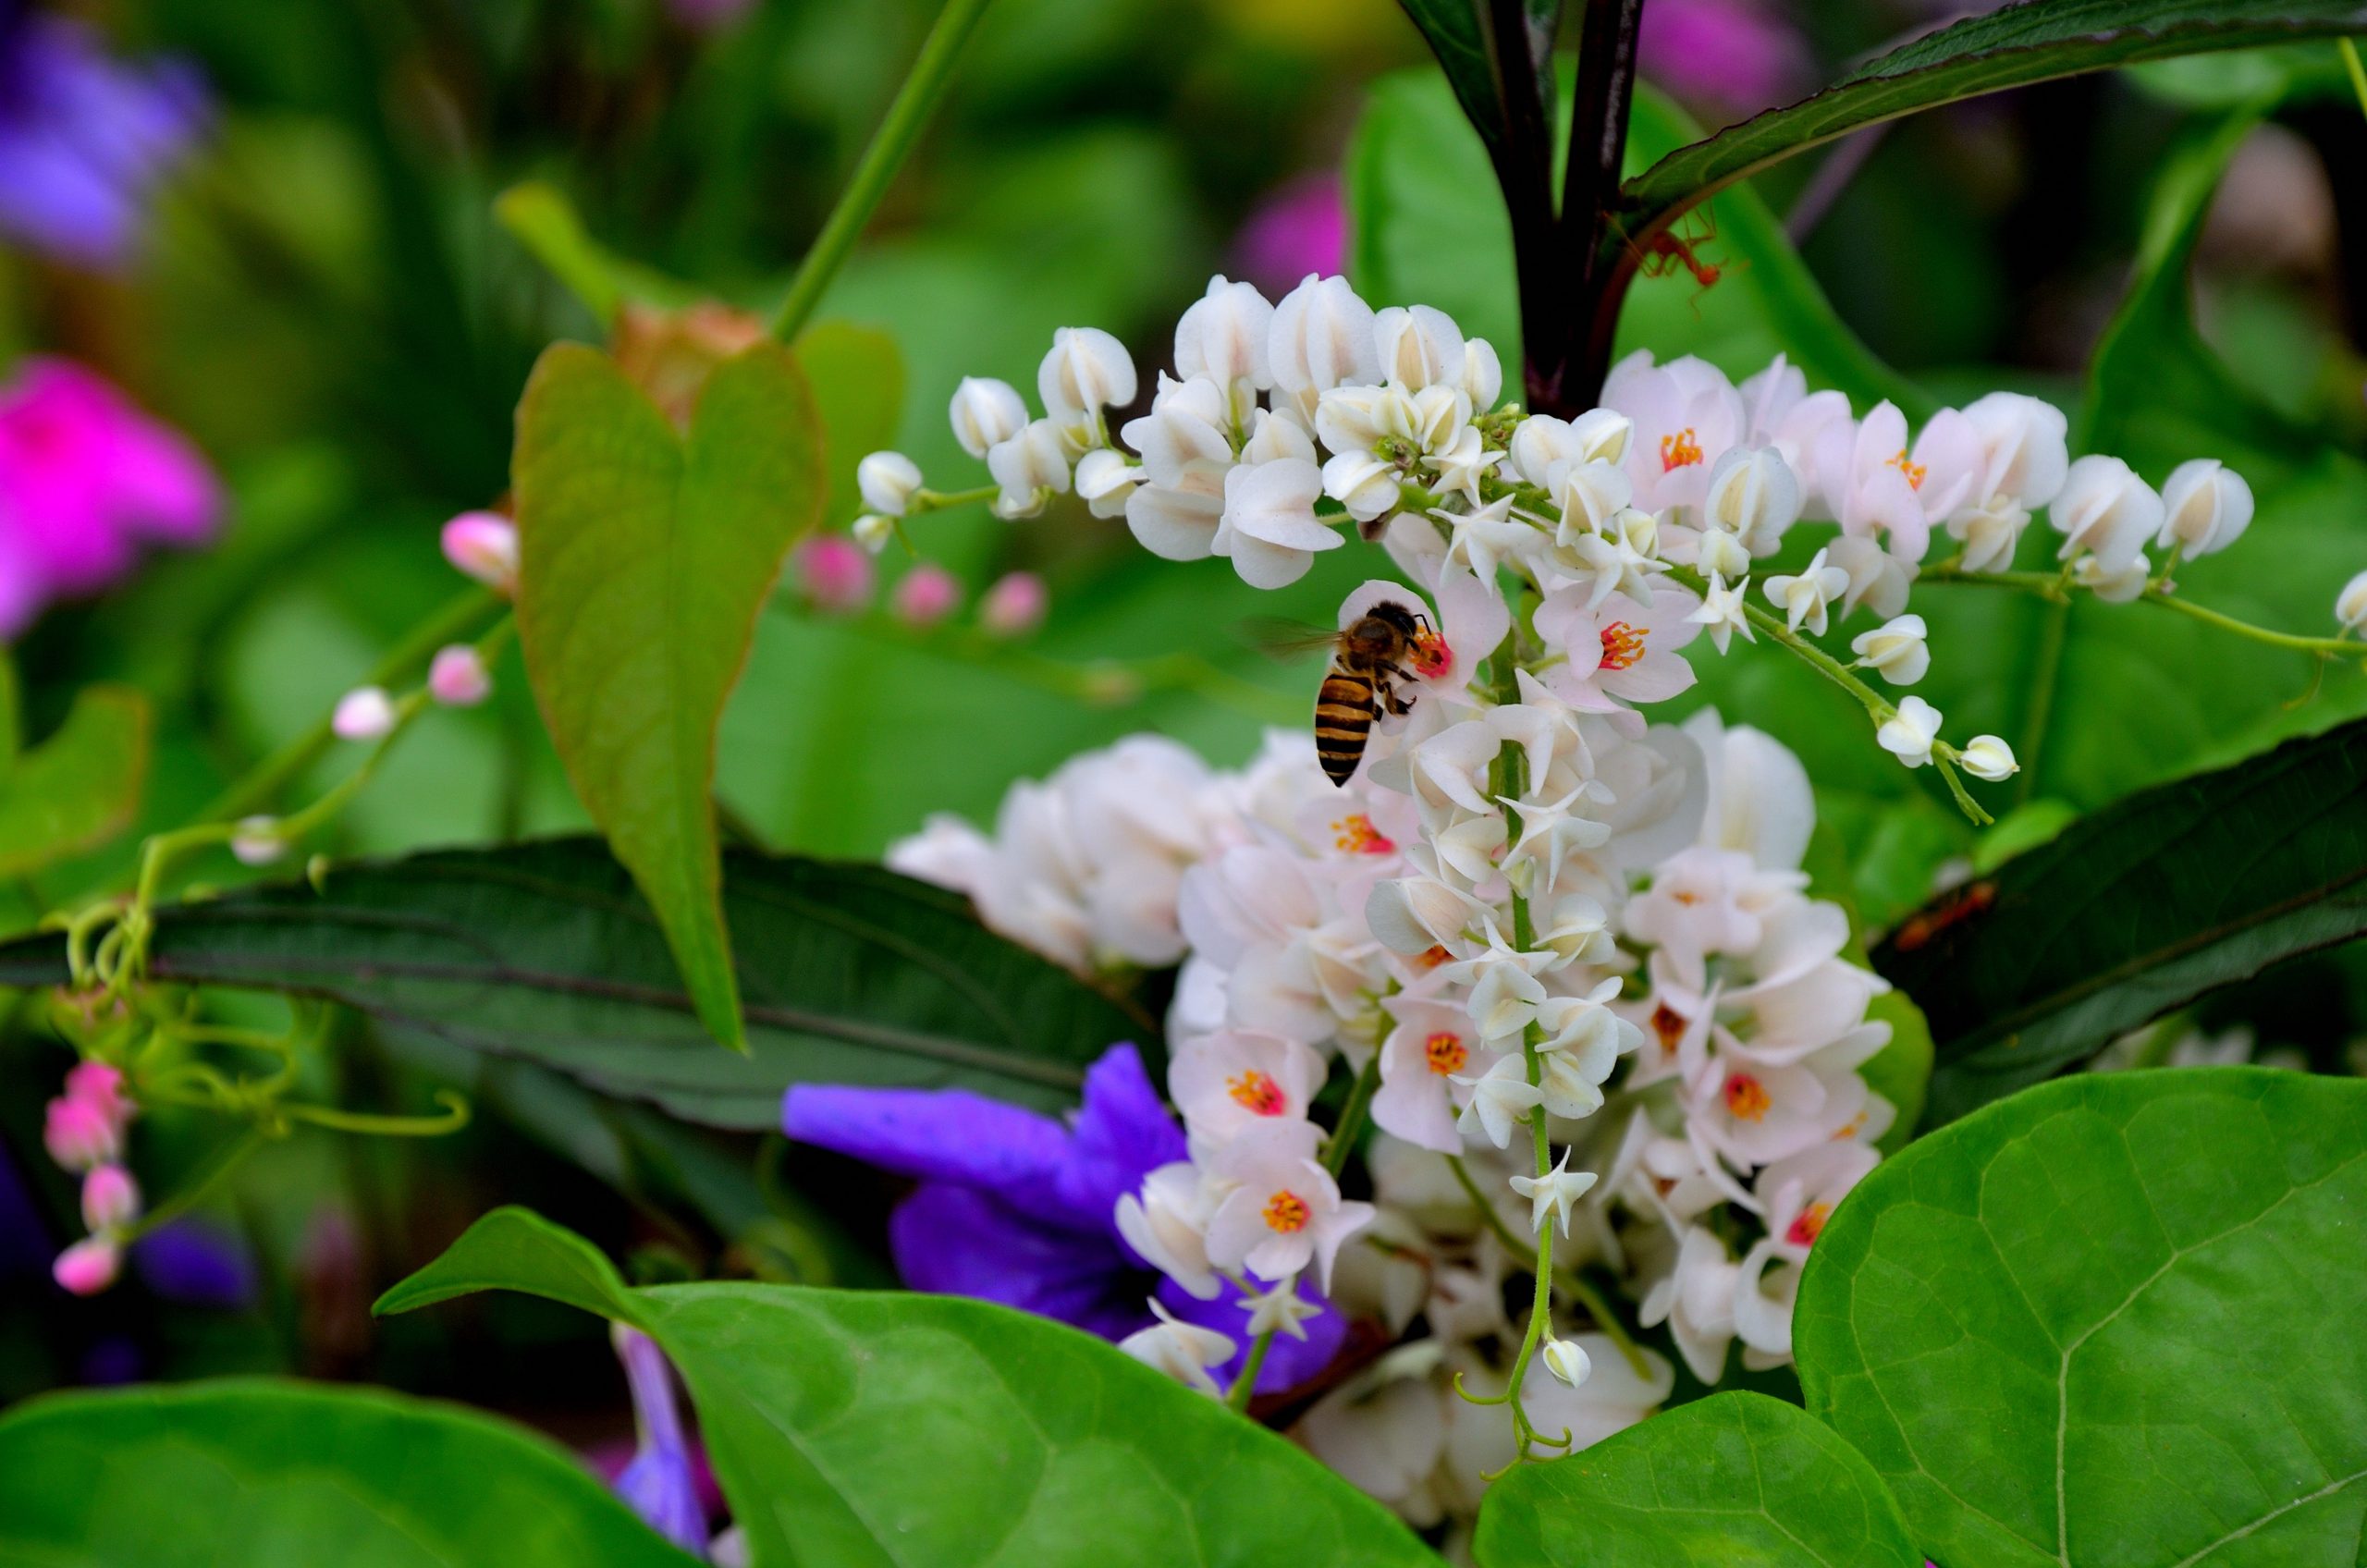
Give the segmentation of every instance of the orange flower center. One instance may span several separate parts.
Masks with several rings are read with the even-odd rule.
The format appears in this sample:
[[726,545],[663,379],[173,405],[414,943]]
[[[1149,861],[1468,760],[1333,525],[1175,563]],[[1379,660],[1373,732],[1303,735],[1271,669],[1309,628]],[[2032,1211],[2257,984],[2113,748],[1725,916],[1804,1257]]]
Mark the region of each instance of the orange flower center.
[[1287,1108],[1286,1097],[1279,1085],[1269,1075],[1252,1068],[1227,1079],[1228,1094],[1233,1101],[1258,1116],[1269,1117],[1283,1114]]
[[1650,1019],[1650,1023],[1665,1055],[1673,1056],[1676,1051],[1687,1026],[1687,1021],[1662,1002],[1655,1010]]
[[1907,450],[1903,449],[1888,460],[1888,465],[1896,468],[1907,479],[1912,488],[1919,490],[1927,474],[1927,466],[1909,461]]
[[1367,854],[1384,854],[1393,851],[1396,847],[1393,841],[1380,832],[1366,814],[1357,813],[1331,822],[1335,847],[1343,851]]
[[1434,679],[1446,673],[1452,663],[1452,651],[1443,638],[1433,631],[1417,631],[1412,639],[1410,660],[1417,674],[1426,679]]
[[1694,427],[1686,427],[1675,434],[1662,436],[1661,450],[1664,472],[1683,467],[1700,463],[1703,459],[1703,451],[1698,441]]
[[1792,1222],[1785,1232],[1786,1240],[1790,1244],[1804,1247],[1811,1246],[1820,1234],[1830,1213],[1830,1205],[1820,1202],[1808,1206]]
[[1429,1071],[1436,1075],[1446,1075],[1462,1071],[1468,1060],[1469,1052],[1460,1036],[1453,1033],[1442,1031],[1429,1035],[1424,1043],[1425,1056]]
[[1601,659],[1600,668],[1612,671],[1621,671],[1631,668],[1643,656],[1648,632],[1623,621],[1615,621],[1603,628],[1600,633]]
[[1763,1084],[1753,1075],[1739,1072],[1731,1075],[1724,1085],[1723,1096],[1726,1111],[1737,1120],[1757,1122],[1764,1118],[1772,1105],[1772,1099]]
[[1271,1231],[1285,1234],[1295,1233],[1306,1227],[1311,1218],[1308,1205],[1294,1193],[1284,1190],[1273,1193],[1262,1211],[1262,1217]]
[[1452,960],[1453,954],[1442,944],[1434,944],[1411,961],[1411,965],[1418,972],[1426,973]]

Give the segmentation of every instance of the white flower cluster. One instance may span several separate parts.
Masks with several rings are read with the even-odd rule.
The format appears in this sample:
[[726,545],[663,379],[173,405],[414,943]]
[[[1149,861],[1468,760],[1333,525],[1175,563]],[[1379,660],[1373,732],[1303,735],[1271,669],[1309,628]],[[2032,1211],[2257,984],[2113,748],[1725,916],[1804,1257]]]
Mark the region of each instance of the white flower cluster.
[[[1339,629],[1417,626],[1401,662],[1364,668],[1377,691],[1370,731],[1337,789],[1303,740],[1275,741],[1244,775],[1213,774],[1170,743],[1139,738],[1012,793],[994,839],[941,819],[890,863],[972,893],[987,923],[1078,968],[1183,961],[1170,1025],[1171,1090],[1191,1149],[1120,1205],[1119,1226],[1137,1253],[1203,1300],[1233,1282],[1268,1331],[1300,1332],[1299,1275],[1404,1341],[1307,1414],[1303,1439],[1417,1521],[1467,1514],[1488,1464],[1617,1428],[1667,1396],[1674,1370],[1588,1311],[1592,1334],[1564,1336],[1585,1293],[1569,1268],[1607,1269],[1704,1382],[1720,1378],[1735,1341],[1751,1367],[1787,1361],[1798,1269],[1833,1205],[1872,1167],[1895,1112],[1859,1071],[1889,1039],[1866,1009],[1883,983],[1849,961],[1844,912],[1809,897],[1799,865],[1813,817],[1808,780],[1790,753],[1754,729],[1649,724],[1638,710],[1691,686],[1690,642],[1779,639],[1859,692],[1883,746],[1906,763],[2002,779],[2017,764],[1995,736],[1951,746],[1927,702],[1888,702],[1849,671],[1910,685],[1929,668],[1924,623],[1905,604],[1935,533],[1959,542],[1952,573],[2005,569],[2036,508],[2064,535],[2062,582],[2112,596],[2156,590],[2144,545],[2193,556],[2226,547],[2250,521],[2250,491],[2216,462],[2186,464],[2157,495],[2115,458],[2068,459],[2064,416],[2039,400],[2003,392],[1933,416],[1918,435],[1887,402],[1860,418],[1781,360],[1737,387],[1704,361],[1635,355],[1613,370],[1600,407],[1570,421],[1501,408],[1498,356],[1429,308],[1370,310],[1342,280],[1309,278],[1277,304],[1220,277],[1184,315],[1148,412],[1110,437],[1108,412],[1134,396],[1134,366],[1107,334],[1064,329],[1039,374],[1040,420],[1002,383],[965,382],[951,409],[956,431],[993,472],[997,509],[1022,516],[1069,486],[1166,557],[1224,557],[1253,585],[1292,582],[1354,522],[1411,582],[1367,582],[1340,606]],[[1129,1348],[1198,1382],[1231,1351],[1162,1324]],[[1798,639],[1864,606],[1879,619],[1847,666]],[[1750,581],[1804,517],[1839,525],[1798,570]],[[1370,1114],[1372,1203],[1343,1195],[1343,1155]],[[1337,1059],[1355,1075],[1343,1125],[1327,1135],[1311,1110]],[[1553,1286],[1522,1325],[1506,1317],[1507,1280],[1544,1272]],[[918,475],[875,459],[883,510],[917,495]],[[1505,1394],[1514,1418],[1473,1425],[1472,1395]]]

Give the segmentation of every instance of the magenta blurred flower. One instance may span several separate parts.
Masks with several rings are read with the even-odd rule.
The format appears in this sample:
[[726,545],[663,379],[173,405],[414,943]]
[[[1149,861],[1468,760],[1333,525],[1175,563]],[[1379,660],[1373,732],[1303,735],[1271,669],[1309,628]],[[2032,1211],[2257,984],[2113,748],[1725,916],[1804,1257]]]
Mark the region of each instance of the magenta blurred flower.
[[812,536],[797,546],[791,558],[793,580],[805,599],[815,607],[827,613],[853,613],[865,607],[872,598],[877,571],[868,554],[852,540],[839,534]]
[[0,0],[0,233],[65,262],[110,267],[126,262],[140,238],[149,196],[205,126],[209,112],[202,84],[192,67],[176,61],[131,64],[112,60],[88,26],[68,18],[21,11],[9,0]]
[[997,580],[982,597],[979,611],[980,623],[990,634],[1012,639],[1027,635],[1041,626],[1049,608],[1049,593],[1041,578],[1030,572],[1013,571]]
[[1745,116],[1796,97],[1808,75],[1810,62],[1805,42],[1788,22],[1745,0],[1655,0],[1644,12],[1638,48],[1639,67],[1652,81],[1683,98]]
[[0,388],[0,638],[19,633],[54,598],[94,593],[130,572],[141,543],[197,545],[211,539],[221,513],[221,496],[215,476],[197,450],[178,433],[145,414],[102,377],[63,359],[33,358],[24,361],[15,381]]
[[891,612],[903,623],[916,629],[925,629],[941,622],[960,606],[963,590],[958,581],[941,568],[925,560],[910,570],[897,583],[890,596]]
[[1338,177],[1327,173],[1302,177],[1275,189],[1250,214],[1235,240],[1233,271],[1270,296],[1280,297],[1310,274],[1330,277],[1341,273],[1344,264],[1345,213]]

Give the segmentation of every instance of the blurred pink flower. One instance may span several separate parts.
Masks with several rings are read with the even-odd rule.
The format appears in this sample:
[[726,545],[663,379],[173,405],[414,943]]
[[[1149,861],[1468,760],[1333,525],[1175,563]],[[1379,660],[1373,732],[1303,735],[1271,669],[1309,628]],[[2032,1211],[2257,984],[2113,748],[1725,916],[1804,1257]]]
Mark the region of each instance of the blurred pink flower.
[[1271,190],[1245,220],[1234,244],[1234,272],[1275,298],[1294,288],[1310,273],[1327,277],[1342,273],[1344,259],[1345,216],[1339,179],[1326,172],[1296,178]]
[[1657,0],[1645,10],[1637,49],[1644,75],[1678,96],[1745,116],[1784,102],[1798,94],[1811,65],[1807,48],[1794,26],[1747,0]]
[[106,381],[79,365],[57,359],[32,358],[0,393],[0,638],[19,632],[55,598],[95,593],[129,573],[141,543],[195,545],[211,539],[222,511],[219,486],[205,461],[185,437],[142,412]]
[[852,613],[863,609],[871,600],[877,573],[870,556],[850,538],[833,533],[813,536],[798,545],[791,559],[794,579],[804,598],[816,608],[828,613]]
[[945,619],[959,605],[962,595],[962,586],[952,576],[936,564],[924,561],[914,567],[897,583],[891,594],[891,608],[898,619],[914,628],[927,628]]
[[982,597],[979,612],[980,622],[988,632],[1000,637],[1023,637],[1040,626],[1049,609],[1049,594],[1042,579],[1030,572],[1013,571],[996,581]]

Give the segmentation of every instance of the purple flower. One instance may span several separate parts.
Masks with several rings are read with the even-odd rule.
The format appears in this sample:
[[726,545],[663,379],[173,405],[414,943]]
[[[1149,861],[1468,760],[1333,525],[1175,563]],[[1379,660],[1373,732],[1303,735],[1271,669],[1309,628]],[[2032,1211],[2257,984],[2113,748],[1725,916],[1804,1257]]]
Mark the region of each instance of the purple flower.
[[159,1297],[186,1305],[237,1311],[253,1304],[259,1287],[253,1256],[237,1238],[201,1219],[184,1219],[170,1221],[132,1244],[129,1256],[143,1283]]
[[19,632],[55,596],[92,594],[129,573],[142,542],[190,546],[210,539],[221,511],[219,487],[202,456],[175,431],[146,415],[102,377],[67,361],[34,357],[23,362],[16,381],[0,389],[0,638]]
[[117,266],[128,259],[141,234],[149,196],[159,179],[183,154],[208,118],[205,93],[193,69],[175,61],[137,67],[110,59],[87,26],[64,18],[25,13],[0,0],[0,231],[62,261],[97,266]]
[[1645,9],[1638,43],[1639,67],[1649,78],[1678,95],[1742,116],[1795,97],[1811,65],[1806,46],[1794,28],[1746,0],[1657,0]]
[[[846,1154],[920,1182],[889,1219],[889,1244],[903,1281],[915,1290],[976,1297],[1056,1318],[1115,1342],[1155,1321],[1145,1302],[1151,1290],[1180,1317],[1232,1335],[1246,1351],[1245,1315],[1230,1290],[1210,1304],[1154,1275],[1119,1235],[1113,1216],[1119,1197],[1135,1191],[1149,1170],[1187,1158],[1185,1139],[1158,1096],[1132,1044],[1108,1051],[1087,1073],[1083,1105],[1072,1124],[967,1092],[794,1085],[784,1098],[784,1127],[790,1137]],[[1327,1304],[1302,1341],[1278,1338],[1259,1375],[1260,1391],[1285,1390],[1317,1374],[1337,1354],[1346,1329],[1342,1317]]]
[[635,1413],[638,1441],[633,1458],[612,1484],[614,1489],[654,1530],[704,1562],[709,1542],[706,1518],[689,1443],[682,1427],[671,1368],[662,1350],[646,1334],[619,1323],[611,1332],[615,1348],[625,1371]]
[[1345,214],[1339,178],[1329,173],[1295,178],[1269,193],[1246,219],[1234,245],[1235,271],[1268,294],[1278,298],[1310,275],[1334,276],[1343,271],[1345,242]]

